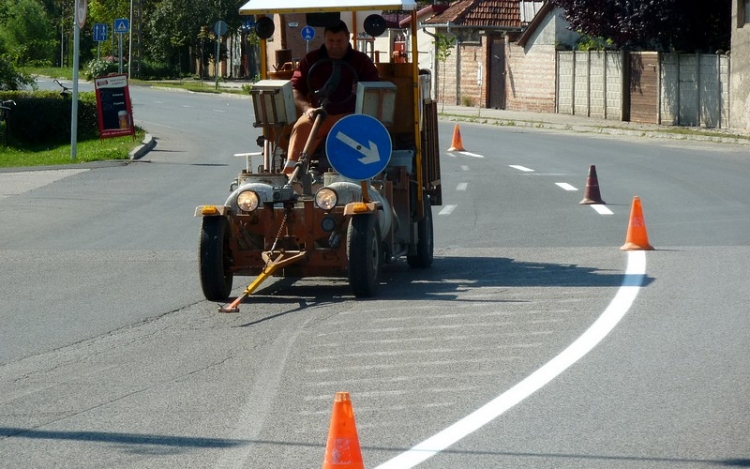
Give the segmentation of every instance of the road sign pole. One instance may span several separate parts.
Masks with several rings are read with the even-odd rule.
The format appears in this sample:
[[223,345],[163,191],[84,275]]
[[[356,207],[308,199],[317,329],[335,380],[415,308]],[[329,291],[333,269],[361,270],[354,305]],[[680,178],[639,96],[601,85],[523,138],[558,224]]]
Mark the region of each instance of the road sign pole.
[[310,42],[315,36],[315,32],[313,28],[309,26],[306,26],[302,28],[301,33],[302,37],[306,42],[306,52],[309,52]]
[[122,74],[123,72],[123,64],[122,66],[123,58],[123,33],[121,32],[119,33],[118,34],[118,49],[119,53],[118,68],[118,73]]
[[80,28],[78,22],[78,8],[74,8],[74,40],[73,63],[72,103],[71,110],[71,160],[75,161],[77,154],[77,135],[78,113],[78,75],[79,63],[80,41]]
[[218,89],[219,84],[220,62],[219,56],[220,52],[220,36],[217,35],[216,47],[215,64],[215,89]]

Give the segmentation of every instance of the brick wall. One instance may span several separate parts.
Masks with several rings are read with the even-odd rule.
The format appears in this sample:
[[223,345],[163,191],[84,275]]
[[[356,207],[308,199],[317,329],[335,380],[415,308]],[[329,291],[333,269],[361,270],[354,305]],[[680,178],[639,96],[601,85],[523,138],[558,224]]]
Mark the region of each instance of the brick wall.
[[[512,43],[505,48],[506,58],[506,108],[513,110],[525,110],[539,112],[555,112],[555,45],[531,47],[528,51]],[[493,80],[502,80],[503,76],[489,76],[490,69],[488,59],[488,38],[482,35],[480,44],[464,44],[455,47],[445,63],[438,63],[438,100],[451,105],[466,105],[487,107],[489,100],[489,88]],[[481,81],[479,75],[481,67]]]
[[[487,72],[485,42],[484,38],[481,44],[474,43],[455,46],[445,63],[438,63],[437,90],[437,100],[452,105],[462,105],[477,106],[481,100],[483,107],[486,103],[487,85]],[[482,80],[480,84],[480,71]]]
[[458,60],[458,48],[454,48],[445,62],[438,62],[437,67],[437,84],[436,91],[437,101],[452,105],[460,104],[460,98],[457,81],[457,74],[456,72]]
[[521,111],[548,112],[555,112],[556,66],[556,53],[554,45],[542,45],[531,47],[527,50],[511,42],[506,48],[506,64],[507,68],[506,81],[506,109]]
[[481,88],[480,83],[484,81],[480,74],[484,75],[486,71],[485,59],[486,55],[483,44],[486,42],[483,37],[482,45],[465,45],[460,47],[461,61],[460,74],[461,72],[459,91],[459,104],[470,106],[477,106],[486,95],[485,91]]

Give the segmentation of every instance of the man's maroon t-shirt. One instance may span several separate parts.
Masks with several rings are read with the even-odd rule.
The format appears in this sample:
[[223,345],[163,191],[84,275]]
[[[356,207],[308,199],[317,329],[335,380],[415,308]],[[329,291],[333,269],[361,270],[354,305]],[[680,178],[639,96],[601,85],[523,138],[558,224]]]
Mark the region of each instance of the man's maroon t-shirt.
[[[341,76],[339,85],[329,97],[329,103],[326,108],[328,114],[336,114],[353,113],[355,109],[356,86],[358,81],[378,81],[378,70],[367,55],[359,51],[354,50],[350,45],[348,51],[342,59],[353,67],[351,68],[345,64],[341,64]],[[317,50],[311,51],[300,61],[299,68],[293,75],[292,80],[293,88],[305,95],[321,89],[332,74],[333,66],[331,61],[323,62],[316,66],[310,79],[308,89],[308,73],[310,69],[318,60],[327,59],[328,55],[324,45]],[[317,107],[321,104],[313,97],[313,106]],[[357,73],[354,77],[353,69]]]

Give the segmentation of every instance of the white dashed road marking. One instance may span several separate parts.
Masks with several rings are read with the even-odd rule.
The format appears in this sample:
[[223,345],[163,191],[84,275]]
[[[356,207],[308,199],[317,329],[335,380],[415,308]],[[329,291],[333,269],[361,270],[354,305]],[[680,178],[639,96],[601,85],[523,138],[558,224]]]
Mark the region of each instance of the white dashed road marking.
[[458,184],[456,190],[459,191],[466,191],[468,185],[469,184],[464,182]]
[[458,206],[454,205],[447,205],[443,207],[443,209],[437,214],[440,215],[448,215],[452,213],[455,209]]
[[509,167],[516,169],[523,172],[534,172],[534,170],[520,165],[509,165]]
[[599,204],[592,204],[591,206],[595,211],[601,215],[613,215],[613,213],[610,209],[603,205]]
[[564,190],[569,191],[575,191],[579,190],[575,187],[567,183],[557,183],[555,184]]
[[484,158],[484,156],[479,154],[463,151],[460,152],[460,154],[476,158]]

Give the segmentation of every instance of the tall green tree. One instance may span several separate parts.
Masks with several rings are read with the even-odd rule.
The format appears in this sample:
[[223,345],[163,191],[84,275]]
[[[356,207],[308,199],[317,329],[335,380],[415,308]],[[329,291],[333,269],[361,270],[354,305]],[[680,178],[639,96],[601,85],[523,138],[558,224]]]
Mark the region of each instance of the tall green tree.
[[0,35],[7,53],[11,60],[17,64],[51,63],[54,58],[57,43],[52,23],[43,5],[37,0],[18,0],[5,2],[2,9],[3,18],[0,24]]
[[149,35],[148,51],[150,56],[159,61],[173,60],[178,57],[186,57],[189,49],[191,59],[200,59],[204,64],[214,55],[215,51],[213,44],[215,38],[212,33],[214,24],[221,19],[229,25],[230,31],[238,29],[242,21],[239,12],[239,4],[234,0],[161,0],[154,8],[149,16],[148,25]]
[[617,47],[636,49],[640,48],[686,52],[725,50],[729,48],[731,29],[731,0],[550,0],[556,5],[565,10],[565,18],[571,25],[572,29],[590,36],[611,39]]

